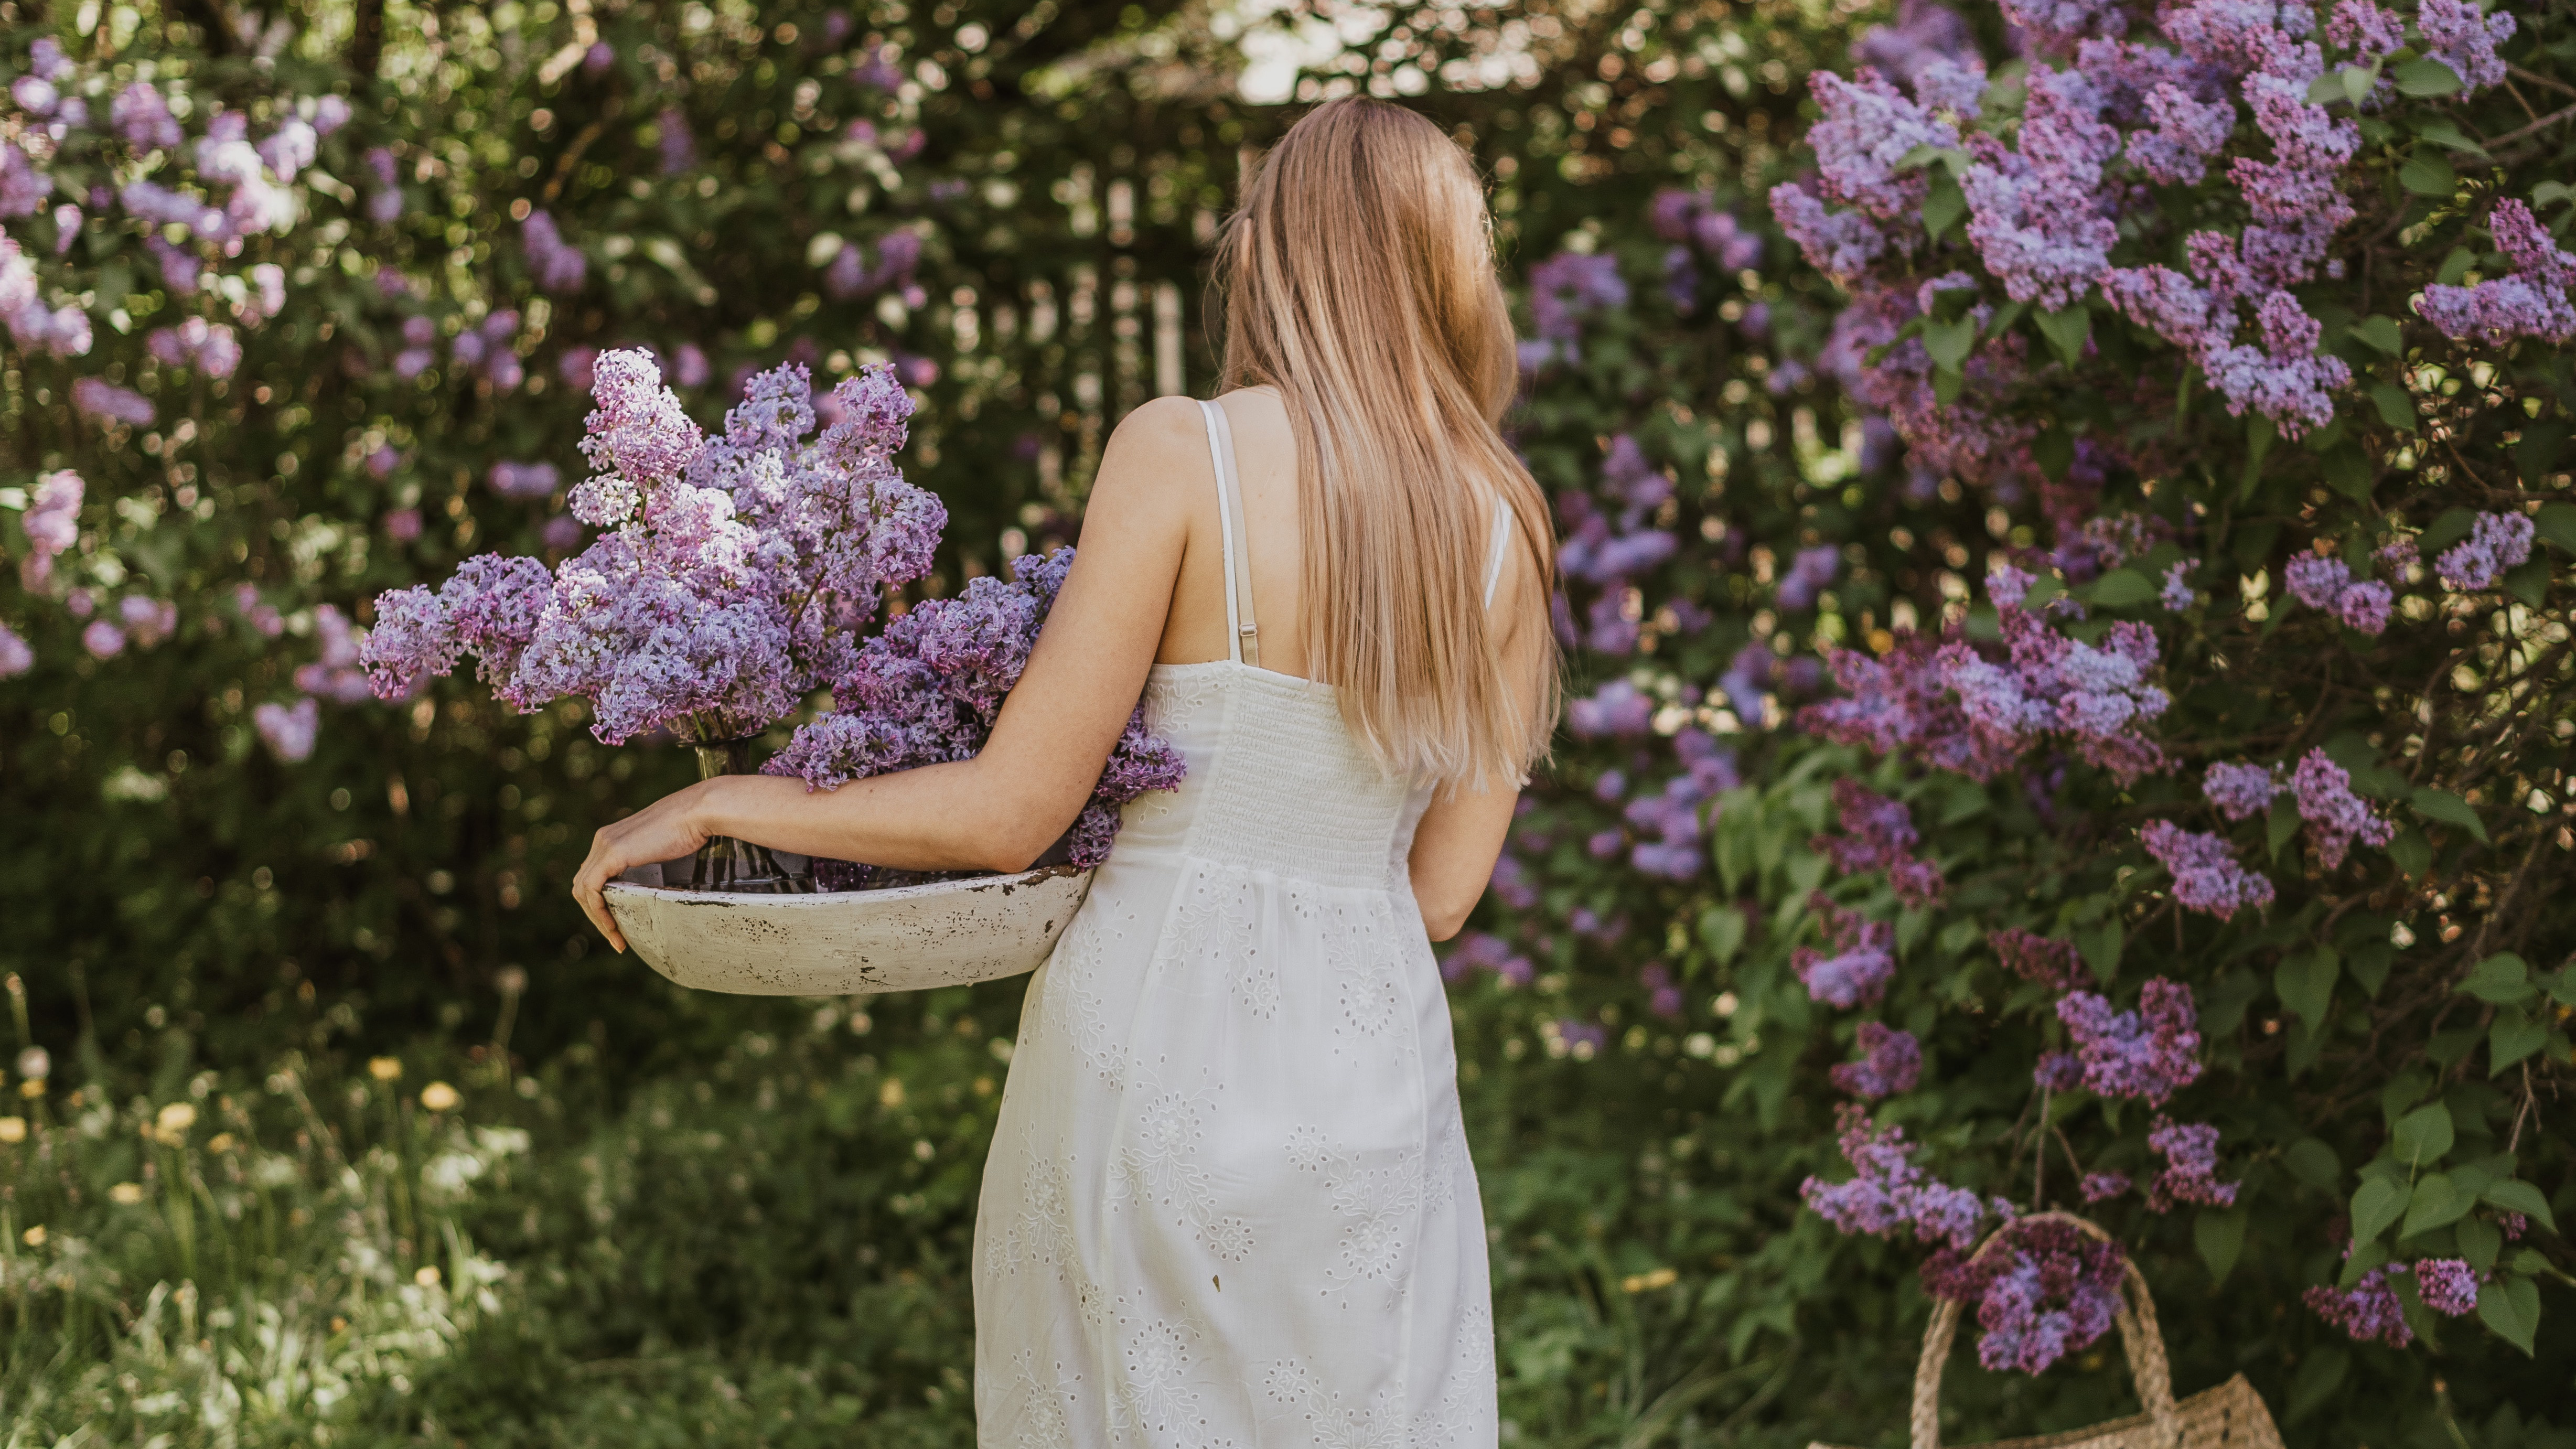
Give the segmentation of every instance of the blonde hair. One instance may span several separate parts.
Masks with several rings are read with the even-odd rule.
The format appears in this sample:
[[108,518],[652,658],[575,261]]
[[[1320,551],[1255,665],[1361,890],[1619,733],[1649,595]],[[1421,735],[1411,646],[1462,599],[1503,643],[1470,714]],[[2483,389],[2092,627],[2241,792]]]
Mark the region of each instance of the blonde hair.
[[[1467,155],[1427,119],[1396,105],[1356,97],[1327,103],[1301,119],[1262,160],[1222,238],[1216,277],[1225,303],[1224,377],[1230,386],[1272,385],[1282,394],[1295,439],[1303,536],[1303,631],[1311,676],[1334,686],[1345,722],[1387,770],[1403,777],[1479,785],[1494,771],[1514,782],[1546,751],[1559,701],[1554,637],[1547,615],[1554,584],[1553,538],[1543,493],[1498,429],[1517,389],[1516,338],[1496,269],[1484,192]],[[1513,514],[1512,543],[1532,563],[1535,586],[1508,595],[1516,617],[1489,616],[1483,594],[1497,497]],[[1502,653],[1516,623],[1542,643],[1517,669]]]

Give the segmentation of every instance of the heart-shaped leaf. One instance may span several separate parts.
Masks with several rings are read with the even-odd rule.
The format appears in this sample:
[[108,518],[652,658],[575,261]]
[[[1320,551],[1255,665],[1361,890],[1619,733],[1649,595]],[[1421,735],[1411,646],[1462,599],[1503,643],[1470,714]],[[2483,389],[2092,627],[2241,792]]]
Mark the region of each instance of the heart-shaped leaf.
[[2529,1277],[2511,1277],[2490,1282],[2480,1289],[2478,1304],[2480,1319],[2496,1334],[2531,1356],[2541,1309],[2537,1285]]
[[2398,66],[2390,75],[2399,92],[2412,97],[2429,97],[2453,94],[2462,88],[2462,78],[2447,65],[2430,58],[2420,58]]
[[2407,1183],[2391,1178],[2374,1178],[2363,1183],[2353,1196],[2350,1209],[2354,1243],[2367,1243],[2405,1214],[2411,1201],[2412,1191]]
[[2500,1075],[2512,1066],[2540,1049],[2547,1039],[2550,1030],[2546,1022],[2534,1019],[2518,1007],[2500,1007],[2491,1024],[2489,1041],[2491,1076]]
[[2454,989],[2455,993],[2470,994],[2483,1001],[2503,1005],[2526,1002],[2538,994],[2538,987],[2531,981],[2529,967],[2522,957],[2513,953],[2502,953],[2479,961]]
[[2340,956],[2330,947],[2319,947],[2313,952],[2287,959],[2275,970],[2275,989],[2283,1002],[2305,1022],[2311,1032],[2322,1031],[2331,1003],[2333,989],[2340,974]]
[[2427,819],[2464,828],[2482,843],[2489,841],[2487,829],[2475,809],[2458,795],[2432,787],[2418,787],[2413,791],[2410,802],[2417,813]]
[[2399,1233],[2401,1240],[2444,1226],[2464,1216],[2475,1201],[2472,1196],[2458,1192],[2447,1175],[2431,1172],[2418,1180],[2404,1224]]
[[2215,1282],[2223,1284],[2242,1254],[2247,1222],[2246,1210],[2240,1208],[2221,1211],[2205,1210],[2198,1214],[2194,1225],[2195,1243]]
[[2480,1195],[2488,1203],[2506,1211],[2521,1213],[2540,1222],[2551,1230],[2557,1230],[2546,1196],[2533,1184],[2513,1178],[2491,1183]]
[[2455,1142],[2454,1124],[2447,1106],[2437,1100],[2409,1112],[2397,1122],[2392,1135],[2391,1150],[2397,1161],[2410,1167],[2419,1168],[2439,1160]]

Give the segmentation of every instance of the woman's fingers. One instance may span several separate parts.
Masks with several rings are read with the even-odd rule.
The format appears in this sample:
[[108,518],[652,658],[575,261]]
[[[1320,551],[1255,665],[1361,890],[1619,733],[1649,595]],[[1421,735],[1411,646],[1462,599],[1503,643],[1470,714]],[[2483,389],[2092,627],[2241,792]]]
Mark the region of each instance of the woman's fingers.
[[604,896],[604,886],[631,863],[623,860],[619,837],[624,833],[618,824],[603,828],[595,834],[592,850],[575,877],[573,894],[588,918],[614,948],[622,954],[627,950],[627,943],[607,908]]

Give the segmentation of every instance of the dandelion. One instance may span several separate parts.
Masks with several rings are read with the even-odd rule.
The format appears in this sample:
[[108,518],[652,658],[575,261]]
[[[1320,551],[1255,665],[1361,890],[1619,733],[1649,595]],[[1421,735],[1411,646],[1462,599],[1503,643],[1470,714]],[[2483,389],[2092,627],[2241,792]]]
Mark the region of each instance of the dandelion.
[[461,1099],[456,1089],[443,1081],[431,1081],[420,1092],[420,1104],[429,1111],[442,1113],[454,1109]]
[[0,1117],[0,1144],[13,1145],[24,1141],[29,1134],[26,1119],[19,1116]]
[[42,1081],[49,1078],[51,1070],[50,1054],[42,1046],[30,1046],[20,1051],[15,1062],[15,1070],[20,1077],[27,1080]]
[[392,1083],[400,1078],[403,1069],[399,1058],[384,1056],[370,1059],[367,1066],[368,1075],[379,1083]]
[[30,1248],[40,1247],[46,1242],[48,1235],[46,1227],[39,1223],[24,1230],[21,1235],[21,1241]]
[[173,1102],[162,1107],[155,1116],[155,1131],[164,1134],[182,1134],[196,1122],[198,1114],[194,1105],[186,1102]]
[[109,1189],[108,1195],[111,1202],[120,1206],[134,1206],[144,1202],[145,1190],[139,1183],[129,1181],[117,1183]]

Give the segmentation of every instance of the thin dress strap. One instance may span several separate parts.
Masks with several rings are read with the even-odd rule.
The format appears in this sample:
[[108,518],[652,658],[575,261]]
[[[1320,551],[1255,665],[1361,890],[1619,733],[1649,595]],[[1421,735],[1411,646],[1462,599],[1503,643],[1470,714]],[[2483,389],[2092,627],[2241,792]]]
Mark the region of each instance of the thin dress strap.
[[1495,517],[1483,592],[1484,605],[1490,610],[1506,558],[1506,548],[1511,532],[1513,517],[1509,508],[1498,493],[1494,498]]
[[1200,400],[1217,482],[1223,547],[1230,659],[1258,668],[1259,662],[1257,627],[1254,615],[1248,554],[1242,533],[1242,507],[1228,420],[1221,407],[1212,401]]

